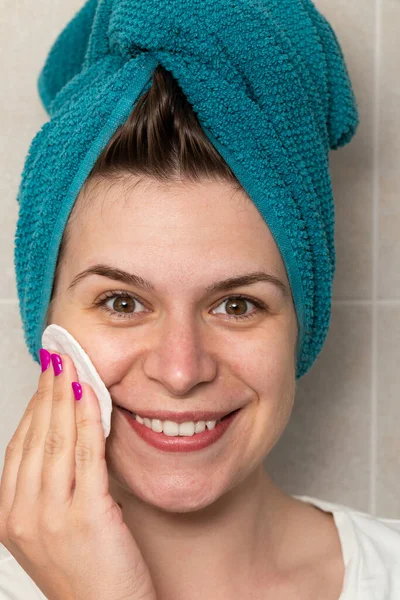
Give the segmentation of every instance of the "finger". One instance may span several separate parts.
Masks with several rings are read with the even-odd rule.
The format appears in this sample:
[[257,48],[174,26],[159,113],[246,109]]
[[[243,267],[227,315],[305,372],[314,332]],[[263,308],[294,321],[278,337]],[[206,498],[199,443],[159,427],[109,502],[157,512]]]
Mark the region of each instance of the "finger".
[[41,373],[38,384],[37,399],[34,406],[31,422],[23,442],[21,460],[18,473],[14,502],[15,508],[21,507],[23,512],[33,506],[41,490],[42,468],[45,438],[50,424],[52,403],[54,374],[51,362],[43,373]]
[[5,458],[0,486],[0,517],[5,518],[9,513],[13,504],[17,482],[18,473],[23,451],[23,443],[30,425],[33,414],[34,407],[37,397],[37,392],[35,392],[28,404],[17,428],[7,446],[5,453]]
[[88,501],[95,502],[108,495],[109,488],[109,481],[107,467],[105,459],[105,441],[104,432],[101,422],[101,415],[98,400],[92,388],[87,384],[82,383],[82,398],[75,404],[77,437],[75,451],[75,486],[74,501],[81,505]]
[[71,383],[77,380],[77,373],[72,360],[68,355],[62,353],[57,361],[61,370],[54,378],[52,410],[50,424],[45,443],[42,474],[42,495],[44,502],[47,506],[59,506],[71,500],[72,496],[72,488],[75,476],[75,452],[76,436],[75,413],[75,399]]

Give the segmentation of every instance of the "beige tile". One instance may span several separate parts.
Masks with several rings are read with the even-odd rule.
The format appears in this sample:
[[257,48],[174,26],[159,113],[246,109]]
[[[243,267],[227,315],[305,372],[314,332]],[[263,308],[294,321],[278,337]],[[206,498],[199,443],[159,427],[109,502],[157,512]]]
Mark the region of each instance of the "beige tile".
[[400,2],[396,0],[382,0],[382,31],[380,77],[379,85],[380,95],[380,144],[379,151],[381,171],[392,170],[398,170],[400,158],[400,84],[398,67],[400,60],[399,30],[400,26]]
[[0,464],[2,469],[4,461],[4,454],[6,446],[17,428],[29,401],[36,390],[40,372],[40,368],[30,356],[24,341],[21,322],[17,305],[0,302],[0,333],[2,342],[0,346],[0,412],[1,416],[0,423]]
[[372,213],[373,197],[372,172],[367,169],[341,166],[333,171],[332,182],[336,214],[335,221],[336,272],[333,287],[332,296],[334,300],[358,300],[372,299],[372,267],[373,263],[372,244]]
[[392,168],[381,173],[380,180],[379,236],[378,275],[378,299],[400,299],[400,171],[395,172]]
[[33,137],[47,119],[45,111],[41,104],[37,90],[37,80],[48,51],[57,35],[73,15],[83,4],[82,0],[70,0],[66,2],[48,0],[33,4],[27,0],[9,2],[1,9],[0,24],[0,37],[3,49],[7,49],[6,60],[1,61],[0,70],[2,89],[0,96],[1,133],[0,156],[1,173],[0,184],[1,201],[0,206],[0,286],[2,298],[16,298],[13,261],[13,249],[15,226],[18,206],[16,198],[26,154]]
[[399,173],[400,155],[400,86],[398,74],[398,66],[400,59],[399,30],[400,20],[400,2],[392,0],[382,0],[382,32],[380,78],[379,84],[380,96],[380,129],[379,148],[380,188],[379,239],[379,247],[378,298],[383,299],[400,299],[400,177]]
[[396,307],[380,306],[378,314],[378,345],[377,349],[378,363],[378,387],[377,394],[378,398],[377,425],[377,514],[396,519],[400,519],[400,404],[399,400],[400,384],[400,305]]
[[0,280],[1,298],[16,299],[17,297],[14,266],[14,242],[17,214],[17,203],[8,202],[8,192],[4,187],[4,181],[0,180],[0,194],[4,199],[6,206],[0,207],[0,226],[1,230],[0,241]]
[[292,417],[282,437],[265,461],[265,469],[279,485],[289,493],[315,496],[332,502],[336,502],[368,512],[370,508],[369,487],[370,470],[371,384],[371,308],[366,306],[336,306],[333,310],[330,329],[324,347],[310,371],[297,382],[297,392]]
[[373,155],[373,123],[374,101],[374,69],[376,6],[375,0],[354,0],[350,2],[346,0],[315,0],[314,3],[318,9],[326,18],[332,26],[341,46],[358,105],[360,116],[360,122],[357,132],[350,144],[336,151],[331,152],[333,166],[362,166],[366,168],[371,168]]

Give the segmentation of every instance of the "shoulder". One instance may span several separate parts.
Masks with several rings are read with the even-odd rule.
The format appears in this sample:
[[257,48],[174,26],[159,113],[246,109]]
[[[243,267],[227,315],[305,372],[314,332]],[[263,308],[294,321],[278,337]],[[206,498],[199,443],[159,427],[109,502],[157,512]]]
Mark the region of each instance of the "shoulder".
[[0,600],[46,600],[46,598],[30,577],[23,569],[11,553],[7,549],[4,545],[0,543]]
[[346,570],[344,593],[340,598],[344,600],[358,598],[369,600],[400,600],[400,520],[386,518],[365,513],[347,506],[305,496],[300,498],[315,505],[324,511],[332,512],[340,538]]
[[381,600],[396,600],[400,598],[400,520],[389,519],[371,515],[354,510],[348,509],[347,515],[354,532],[354,538],[353,547],[357,548],[358,555],[356,563],[359,569],[359,583],[360,593],[366,597]]
[[367,562],[369,558],[375,562],[379,557],[387,567],[396,567],[400,583],[400,520],[390,519],[372,515],[355,510],[347,509],[347,515],[351,520],[359,541],[362,542],[363,559]]
[[343,537],[347,542],[349,530],[348,524],[352,525],[353,533],[355,533],[358,541],[363,540],[363,548],[367,551],[373,546],[378,547],[386,558],[392,557],[396,565],[400,566],[400,519],[391,519],[369,514],[342,504],[338,504],[307,496],[294,496],[316,506],[326,512],[332,512],[340,533],[344,533]]

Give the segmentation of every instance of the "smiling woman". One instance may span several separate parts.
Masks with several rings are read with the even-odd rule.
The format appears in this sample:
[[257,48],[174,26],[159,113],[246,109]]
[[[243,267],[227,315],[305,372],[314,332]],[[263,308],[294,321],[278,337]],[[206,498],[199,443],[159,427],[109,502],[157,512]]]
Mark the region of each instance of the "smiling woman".
[[[400,592],[398,573],[384,563],[400,551],[400,535],[389,525],[345,507],[285,493],[264,470],[263,462],[284,433],[293,409],[297,379],[308,371],[321,349],[329,326],[331,288],[335,267],[333,208],[327,153],[351,141],[358,123],[357,107],[339,44],[328,23],[309,1],[261,2],[201,1],[194,11],[186,2],[145,2],[89,0],[55,43],[40,77],[40,94],[52,120],[33,143],[25,168],[16,241],[16,268],[21,311],[28,347],[42,367],[38,390],[10,450],[0,493],[0,539],[47,598],[156,600],[212,598],[355,600],[395,600]],[[65,328],[86,351],[114,404],[109,438],[105,440],[99,425],[99,407],[91,386],[79,383],[71,357],[39,349],[43,329],[53,323]],[[18,571],[10,561],[9,577],[17,581]],[[393,579],[393,587],[382,583],[382,593],[373,585]]]

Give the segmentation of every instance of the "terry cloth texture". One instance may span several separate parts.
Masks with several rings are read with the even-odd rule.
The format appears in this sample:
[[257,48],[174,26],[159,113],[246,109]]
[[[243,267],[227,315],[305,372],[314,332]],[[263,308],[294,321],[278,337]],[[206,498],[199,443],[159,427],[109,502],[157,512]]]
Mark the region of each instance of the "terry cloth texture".
[[39,93],[50,118],[34,138],[27,156],[18,195],[19,211],[15,243],[15,266],[21,315],[27,344],[32,355],[37,362],[51,291],[59,246],[68,217],[78,194],[97,158],[116,130],[127,118],[140,97],[150,88],[152,71],[160,64],[173,74],[192,106],[206,135],[230,167],[256,206],[274,236],[286,268],[296,310],[299,332],[296,379],[307,373],[322,348],[330,324],[332,284],[335,272],[334,207],[329,167],[329,151],[348,144],[357,129],[359,118],[356,101],[340,45],[330,24],[309,0],[140,0],[89,0],[60,34],[51,49],[39,79]]

